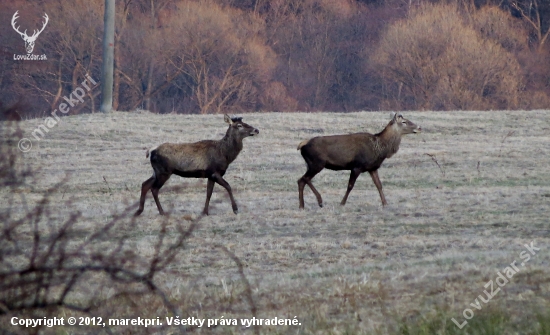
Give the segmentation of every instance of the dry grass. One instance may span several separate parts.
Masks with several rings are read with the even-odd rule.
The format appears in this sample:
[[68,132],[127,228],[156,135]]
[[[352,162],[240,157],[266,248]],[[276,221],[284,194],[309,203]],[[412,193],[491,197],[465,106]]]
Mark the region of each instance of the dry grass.
[[[381,333],[398,333],[402,324],[415,323],[419,318],[440,315],[449,324],[451,316],[463,321],[462,312],[484,290],[483,285],[514,260],[518,260],[523,244],[533,241],[541,249],[483,310],[496,307],[517,323],[536,314],[534,310],[548,308],[550,297],[549,245],[550,181],[550,111],[501,112],[405,113],[405,117],[422,126],[424,133],[403,138],[400,151],[379,170],[389,207],[382,208],[377,191],[367,174],[360,177],[345,207],[339,205],[347,184],[348,172],[322,171],[313,181],[324,199],[325,208],[319,208],[309,188],[305,193],[306,210],[298,211],[297,179],[305,172],[305,164],[296,147],[301,140],[314,136],[363,131],[379,132],[389,120],[388,113],[311,114],[281,113],[245,114],[244,121],[260,129],[260,136],[246,139],[244,150],[226,173],[239,206],[239,215],[233,215],[225,190],[216,185],[210,208],[210,216],[202,220],[190,241],[188,251],[161,280],[172,301],[192,317],[250,317],[235,263],[216,246],[222,244],[240,258],[250,281],[260,317],[299,317],[302,327],[260,327],[261,333]],[[144,150],[164,142],[222,138],[226,128],[221,115],[190,116],[116,112],[107,116],[98,114],[66,117],[23,158],[39,171],[38,182],[26,191],[27,202],[69,173],[69,181],[51,197],[51,205],[60,219],[76,210],[82,211],[83,225],[96,226],[139,199],[140,184],[152,174]],[[160,199],[172,225],[199,215],[205,201],[206,183],[202,180],[180,178],[174,175],[160,193]],[[138,252],[150,254],[162,220],[150,195],[132,240]],[[236,334],[251,331],[236,327],[216,327],[215,332]],[[27,138],[41,120],[30,120],[21,123]],[[154,303],[142,308],[141,317],[157,317]],[[69,208],[63,204],[69,198],[73,206]]]

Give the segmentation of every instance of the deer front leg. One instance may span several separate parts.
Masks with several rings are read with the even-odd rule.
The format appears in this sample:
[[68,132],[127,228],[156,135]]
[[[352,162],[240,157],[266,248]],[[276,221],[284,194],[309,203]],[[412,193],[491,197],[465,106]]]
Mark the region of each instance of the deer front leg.
[[298,180],[299,192],[299,208],[304,210],[304,198],[303,193],[306,183],[310,188],[316,197],[320,207],[323,207],[322,198],[320,194],[316,189],[311,182],[312,178],[323,169],[323,167],[319,168],[311,168],[308,164],[308,169],[304,175]]
[[342,206],[346,204],[347,199],[350,193],[353,188],[356,181],[361,172],[360,169],[355,168],[357,169],[352,169],[350,175],[348,186],[346,193],[341,203]]
[[203,210],[203,214],[208,215],[208,210],[209,204],[213,190],[215,181],[212,179],[208,178],[207,187],[207,195],[205,205]]
[[304,179],[303,177],[299,179],[297,183],[298,183],[299,193],[299,209],[304,209],[304,194],[303,196],[304,189],[306,185],[306,181],[302,180]]
[[387,204],[385,197],[382,190],[382,185],[379,178],[377,170],[373,171],[369,171],[369,175],[370,174],[372,179],[378,190],[381,198],[382,204],[384,206],[388,205]]
[[170,174],[158,174],[160,175],[155,175],[155,179],[153,184],[151,188],[151,191],[158,209],[160,215],[165,215],[165,213],[160,203],[158,196],[159,191],[166,182],[170,177]]
[[230,198],[233,211],[237,215],[238,211],[237,205],[233,196],[232,190],[230,186],[227,181],[222,178],[218,173],[212,174],[212,178],[220,185],[226,189],[228,193]]

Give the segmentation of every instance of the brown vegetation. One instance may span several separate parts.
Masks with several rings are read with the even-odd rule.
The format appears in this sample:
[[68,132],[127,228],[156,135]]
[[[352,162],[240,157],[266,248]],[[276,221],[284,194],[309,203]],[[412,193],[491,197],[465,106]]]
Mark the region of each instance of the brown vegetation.
[[[216,113],[262,111],[376,110],[389,108],[412,109],[487,109],[544,108],[549,106],[550,72],[546,64],[550,50],[546,42],[550,23],[550,4],[540,1],[428,1],[416,3],[393,0],[376,1],[324,0],[233,1],[229,0],[124,0],[117,3],[117,28],[115,43],[114,108],[129,111],[139,108],[164,113]],[[8,23],[18,9],[17,23],[21,31],[41,28],[45,12],[51,19],[36,41],[34,54],[48,56],[46,61],[14,61],[13,55],[25,54],[24,44],[17,32],[9,29],[1,36],[3,60],[0,64],[0,99],[12,104],[16,96],[24,96],[31,107],[30,116],[42,116],[54,109],[89,75],[96,80],[100,78],[103,0],[76,0],[68,7],[60,0],[35,3],[16,0],[5,4],[0,19]],[[85,102],[71,109],[70,114],[97,111],[99,88],[87,93]]]
[[[394,23],[383,36],[379,47],[372,59],[375,66],[379,67],[383,77],[389,85],[395,84],[399,88],[397,92],[390,92],[389,97],[395,102],[390,107],[432,110],[513,109],[518,107],[518,102],[522,87],[522,75],[520,66],[514,55],[501,46],[506,40],[499,42],[500,29],[485,21],[477,20],[478,26],[471,26],[455,5],[424,5],[412,11],[411,18]],[[486,33],[485,39],[475,28]],[[509,14],[499,11],[500,16]],[[491,27],[493,31],[488,31],[487,26]]]
[[1,101],[0,102],[0,121],[21,121],[22,119],[22,115],[24,112],[25,108],[20,101],[10,106],[4,107]]

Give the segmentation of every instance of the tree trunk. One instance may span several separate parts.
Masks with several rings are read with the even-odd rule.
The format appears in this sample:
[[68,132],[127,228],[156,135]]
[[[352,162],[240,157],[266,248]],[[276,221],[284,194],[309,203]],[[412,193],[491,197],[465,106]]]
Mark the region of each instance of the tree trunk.
[[126,25],[129,11],[132,0],[124,0],[124,7],[118,33],[115,33],[115,37],[114,60],[114,80],[113,97],[113,101],[112,110],[119,110],[120,85],[121,79],[121,73],[122,65],[120,59],[120,41],[125,30]]
[[[120,79],[120,75],[117,71],[120,66],[120,56],[118,47],[115,48],[114,58],[115,62],[114,67],[115,67],[114,72],[114,78],[113,99],[113,104],[112,106],[113,110],[118,110],[119,103]],[[117,47],[120,44],[116,43]]]
[[144,109],[151,112],[151,96],[153,81],[153,70],[154,72],[153,65],[153,59],[151,59],[149,65],[148,73],[147,78],[147,85],[145,93],[144,102]]
[[[144,109],[151,112],[151,96],[153,80],[154,63],[154,58],[150,59],[147,77],[147,85],[144,100],[145,105]],[[150,1],[151,7],[151,31],[153,35],[156,28],[156,18],[155,5],[153,0]]]
[[114,41],[115,19],[115,0],[105,0],[104,28],[103,45],[102,83],[101,111],[108,114],[112,109],[113,80],[114,58]]

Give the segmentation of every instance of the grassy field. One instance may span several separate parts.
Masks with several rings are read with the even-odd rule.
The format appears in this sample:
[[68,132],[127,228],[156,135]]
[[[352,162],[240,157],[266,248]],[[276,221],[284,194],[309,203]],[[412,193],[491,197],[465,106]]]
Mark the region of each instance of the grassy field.
[[[345,206],[340,206],[350,172],[323,171],[312,180],[323,196],[324,208],[319,208],[311,191],[306,186],[304,211],[299,211],[297,181],[307,168],[296,147],[301,140],[316,136],[366,131],[378,132],[389,122],[389,113],[245,113],[243,121],[260,129],[259,136],[245,139],[244,149],[224,177],[232,186],[240,212],[234,216],[225,190],[216,184],[208,217],[201,220],[186,249],[168,273],[162,274],[161,281],[171,300],[190,316],[205,318],[250,318],[246,301],[242,296],[243,285],[233,261],[213,245],[223,244],[243,262],[260,318],[299,318],[300,326],[262,326],[260,333],[271,334],[550,334],[550,281],[550,111],[493,112],[408,112],[403,115],[422,127],[423,133],[404,136],[399,152],[383,164],[379,172],[389,206],[382,208],[379,195],[368,174],[360,176]],[[157,115],[144,112],[127,113],[117,112],[107,116],[99,114],[66,117],[40,141],[35,141],[30,133],[42,120],[22,121],[24,136],[33,140],[33,149],[22,158],[38,172],[37,182],[27,190],[26,201],[37,201],[39,193],[68,176],[67,183],[50,195],[53,212],[61,220],[74,211],[83,212],[82,224],[94,227],[111,219],[128,205],[137,203],[142,182],[153,173],[144,151],[163,142],[186,142],[221,138],[227,130],[222,115]],[[169,217],[159,216],[150,193],[131,239],[137,251],[149,255],[163,220],[168,220],[170,230],[199,215],[205,202],[206,181],[198,179],[183,179],[174,175],[160,192],[160,200]],[[481,302],[481,311],[469,305],[486,289],[484,285],[515,260],[519,270],[488,303]],[[223,326],[195,331],[229,334],[252,333],[252,328]],[[539,250],[522,266],[520,254],[532,241]],[[460,332],[450,318],[462,324],[467,307],[475,314]],[[147,305],[136,316],[165,318]],[[9,206],[0,199],[0,207]]]

